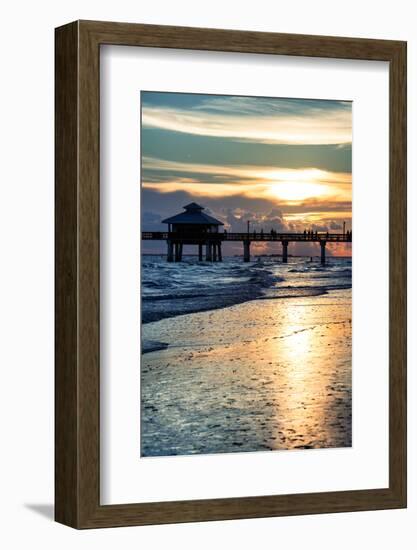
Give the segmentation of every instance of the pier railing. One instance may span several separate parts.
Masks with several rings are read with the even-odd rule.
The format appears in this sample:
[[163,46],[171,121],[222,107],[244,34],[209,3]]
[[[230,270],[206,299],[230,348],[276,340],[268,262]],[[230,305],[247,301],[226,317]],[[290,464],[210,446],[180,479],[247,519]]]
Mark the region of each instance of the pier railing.
[[352,242],[352,233],[346,233],[308,232],[304,233],[248,232],[236,233],[236,232],[202,233],[159,232],[152,232],[142,231],[142,240],[158,240],[201,241],[211,240],[222,241],[241,241],[258,242],[262,241],[271,242],[319,242],[323,241],[328,242]]

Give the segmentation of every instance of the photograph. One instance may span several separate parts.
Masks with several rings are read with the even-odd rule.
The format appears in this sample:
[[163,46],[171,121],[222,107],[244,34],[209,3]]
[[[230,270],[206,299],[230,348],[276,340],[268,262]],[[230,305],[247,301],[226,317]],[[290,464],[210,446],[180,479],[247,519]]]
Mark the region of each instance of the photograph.
[[193,94],[144,91],[140,93],[141,115],[141,428],[140,457],[350,447],[352,443],[352,105],[351,101]]

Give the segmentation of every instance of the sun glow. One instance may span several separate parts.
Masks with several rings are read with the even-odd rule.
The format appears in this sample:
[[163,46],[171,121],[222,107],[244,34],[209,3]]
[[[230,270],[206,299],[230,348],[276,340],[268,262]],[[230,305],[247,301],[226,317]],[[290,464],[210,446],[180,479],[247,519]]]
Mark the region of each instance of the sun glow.
[[271,184],[270,189],[270,196],[276,198],[290,202],[297,202],[312,198],[322,197],[330,194],[330,190],[328,186],[317,183],[309,182],[279,182]]

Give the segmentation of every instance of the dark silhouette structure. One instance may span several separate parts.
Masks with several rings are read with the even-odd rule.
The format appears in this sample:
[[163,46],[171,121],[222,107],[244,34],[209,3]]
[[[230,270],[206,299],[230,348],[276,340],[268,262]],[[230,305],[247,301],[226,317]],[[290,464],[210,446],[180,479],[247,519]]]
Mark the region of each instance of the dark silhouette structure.
[[206,261],[222,261],[221,239],[219,239],[219,227],[225,224],[203,212],[204,208],[196,203],[193,202],[183,207],[185,211],[162,221],[162,223],[168,224],[168,234],[166,238],[168,250],[167,257],[167,261],[182,261],[183,244],[193,244],[198,245],[199,257],[199,261],[203,261],[203,245],[206,245]]
[[198,245],[199,261],[203,261],[203,244],[206,248],[205,261],[222,261],[222,241],[239,241],[243,243],[243,261],[250,262],[250,246],[252,242],[264,241],[269,242],[282,242],[282,259],[283,263],[288,263],[288,246],[290,242],[319,242],[321,252],[321,264],[324,265],[326,261],[326,243],[331,242],[352,242],[352,231],[337,233],[321,232],[306,230],[301,233],[279,233],[275,231],[268,233],[254,231],[249,233],[249,224],[247,233],[230,233],[226,231],[220,232],[219,228],[223,223],[203,212],[204,208],[194,202],[184,207],[185,212],[163,220],[168,226],[168,232],[142,232],[142,240],[165,240],[167,244],[167,261],[181,261],[182,257],[183,245],[188,244]]

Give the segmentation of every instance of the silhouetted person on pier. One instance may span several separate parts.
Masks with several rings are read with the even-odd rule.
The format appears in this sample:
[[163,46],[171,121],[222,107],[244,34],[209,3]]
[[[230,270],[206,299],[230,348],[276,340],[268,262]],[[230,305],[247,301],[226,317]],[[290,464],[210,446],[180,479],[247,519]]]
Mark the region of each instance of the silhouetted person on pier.
[[263,240],[264,232],[263,233],[263,228],[261,228],[260,237],[261,235],[261,240]]
[[306,230],[304,230],[304,234],[303,232],[304,235],[304,238],[306,238]]

